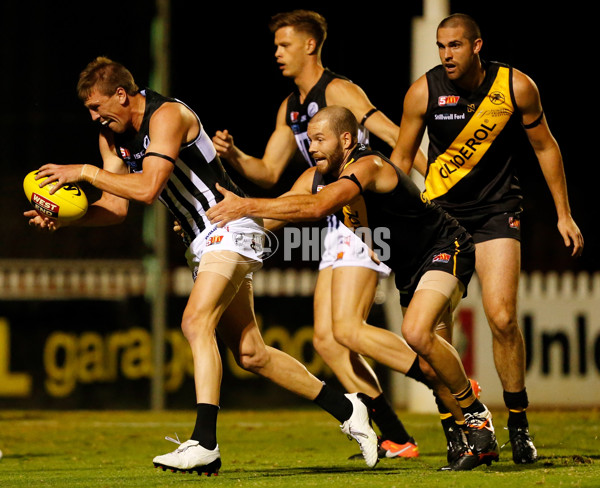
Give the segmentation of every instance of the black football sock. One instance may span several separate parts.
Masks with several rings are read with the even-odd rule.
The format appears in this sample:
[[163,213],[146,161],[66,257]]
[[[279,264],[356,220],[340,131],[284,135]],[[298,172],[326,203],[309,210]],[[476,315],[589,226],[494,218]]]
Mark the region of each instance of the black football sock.
[[528,428],[528,422],[526,413],[526,409],[529,403],[526,389],[523,390],[519,392],[510,392],[504,391],[503,394],[505,404],[509,411],[508,422],[508,427],[521,427]]
[[414,440],[407,432],[403,424],[396,414],[394,410],[383,393],[373,399],[369,398],[365,402],[370,412],[371,417],[373,421],[379,428],[382,439],[389,440],[398,444],[403,444],[407,442],[413,442]]
[[406,376],[424,384],[426,386],[431,389],[431,386],[428,381],[426,377],[422,371],[419,362],[419,357],[417,356],[414,361],[410,368],[405,375]]
[[343,393],[325,384],[324,383],[322,389],[314,400],[314,403],[329,413],[342,423],[349,419],[353,411],[353,406],[349,399],[345,397]]
[[218,405],[199,403],[197,406],[197,413],[195,426],[190,439],[198,441],[201,446],[209,450],[213,450],[217,445],[216,431],[217,421],[217,417],[219,409]]

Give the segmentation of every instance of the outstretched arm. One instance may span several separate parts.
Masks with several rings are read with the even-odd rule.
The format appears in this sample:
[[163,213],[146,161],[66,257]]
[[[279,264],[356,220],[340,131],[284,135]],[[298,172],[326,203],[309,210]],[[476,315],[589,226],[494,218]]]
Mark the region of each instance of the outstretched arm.
[[[397,184],[390,172],[395,174],[390,165],[383,164],[377,156],[367,156],[354,163],[343,171],[339,179],[325,186],[317,194],[302,194],[283,196],[274,199],[256,198],[241,198],[230,192],[218,186],[219,191],[226,197],[205,213],[212,223],[217,223],[221,227],[232,221],[245,216],[274,219],[290,222],[312,221],[321,219],[338,211],[345,205],[353,201],[362,191],[367,189],[378,192],[387,192]],[[352,174],[352,178],[345,178]]]
[[354,183],[348,180],[339,180],[328,185],[316,194],[302,194],[282,196],[274,199],[262,198],[241,198],[217,185],[217,189],[226,197],[220,203],[210,208],[206,214],[212,223],[217,223],[221,227],[232,221],[244,216],[251,217],[258,217],[290,222],[312,221],[322,219],[338,210],[358,194],[358,188]]
[[566,247],[572,246],[572,256],[578,256],[582,253],[584,244],[583,237],[580,230],[572,217],[569,200],[562,156],[559,146],[552,134],[545,118],[538,89],[532,79],[520,72],[514,69],[513,83],[517,105],[522,115],[522,122],[529,140],[534,150],[549,189],[552,195],[558,218],[557,226]]

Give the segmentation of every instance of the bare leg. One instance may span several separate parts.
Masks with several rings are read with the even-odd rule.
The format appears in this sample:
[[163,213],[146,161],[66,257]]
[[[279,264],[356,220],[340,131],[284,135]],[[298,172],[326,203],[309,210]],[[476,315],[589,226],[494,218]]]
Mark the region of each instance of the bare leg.
[[332,301],[333,331],[335,339],[340,343],[356,353],[369,357],[399,372],[406,374],[414,362],[417,354],[409,347],[404,339],[391,331],[369,325],[365,320],[372,303],[372,297],[363,295],[364,287],[363,283],[371,276],[372,270],[364,268],[357,268],[350,272],[347,266],[333,270]]
[[519,392],[525,388],[525,350],[523,337],[517,321],[517,298],[520,269],[520,244],[518,240],[506,238],[487,241],[476,244],[476,269],[481,285],[483,306],[492,332],[493,350],[495,365],[504,390],[511,392]]
[[[332,309],[331,305],[332,281],[332,268],[328,267],[319,272],[314,295],[314,332],[313,343],[316,350],[334,373],[340,382],[348,392],[362,392],[373,398],[381,394],[382,392],[379,382],[373,370],[362,356],[352,351],[335,340],[332,328]],[[365,300],[373,301],[377,284],[377,273],[371,270],[371,274],[363,285]],[[348,268],[349,273],[360,268]]]
[[287,354],[272,347],[265,345],[255,320],[253,305],[252,284],[251,280],[245,279],[239,291],[222,317],[218,330],[220,336],[231,351],[241,367],[262,376],[287,389],[307,399],[314,400],[322,388],[322,382],[314,376],[298,361]]

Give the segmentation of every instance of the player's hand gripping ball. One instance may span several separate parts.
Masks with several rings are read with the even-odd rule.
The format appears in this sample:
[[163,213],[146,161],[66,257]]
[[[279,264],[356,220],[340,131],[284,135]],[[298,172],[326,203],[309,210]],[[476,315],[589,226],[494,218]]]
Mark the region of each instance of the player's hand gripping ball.
[[71,221],[76,220],[84,216],[88,208],[88,201],[86,196],[82,189],[78,185],[73,183],[65,184],[54,193],[50,195],[50,190],[54,187],[55,183],[51,183],[40,188],[39,184],[47,178],[34,179],[38,171],[31,171],[24,179],[23,186],[26,196],[32,206],[40,215],[55,219],[62,221]]

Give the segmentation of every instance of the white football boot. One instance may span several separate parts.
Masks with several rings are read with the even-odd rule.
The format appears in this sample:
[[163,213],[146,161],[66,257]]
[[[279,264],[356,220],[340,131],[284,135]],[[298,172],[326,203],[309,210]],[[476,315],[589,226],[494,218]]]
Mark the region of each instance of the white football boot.
[[343,433],[347,434],[348,438],[356,440],[360,447],[364,460],[369,467],[374,467],[378,462],[378,441],[377,436],[371,425],[368,410],[366,406],[360,399],[357,393],[344,395],[352,402],[353,410],[351,417],[340,426]]
[[171,438],[167,437],[167,439],[180,444],[178,448],[173,452],[158,456],[153,459],[154,466],[164,470],[168,469],[174,472],[197,472],[198,475],[205,474],[209,476],[213,474],[217,475],[221,465],[220,453],[218,445],[213,450],[209,450],[199,445],[198,441],[191,440],[181,443]]

